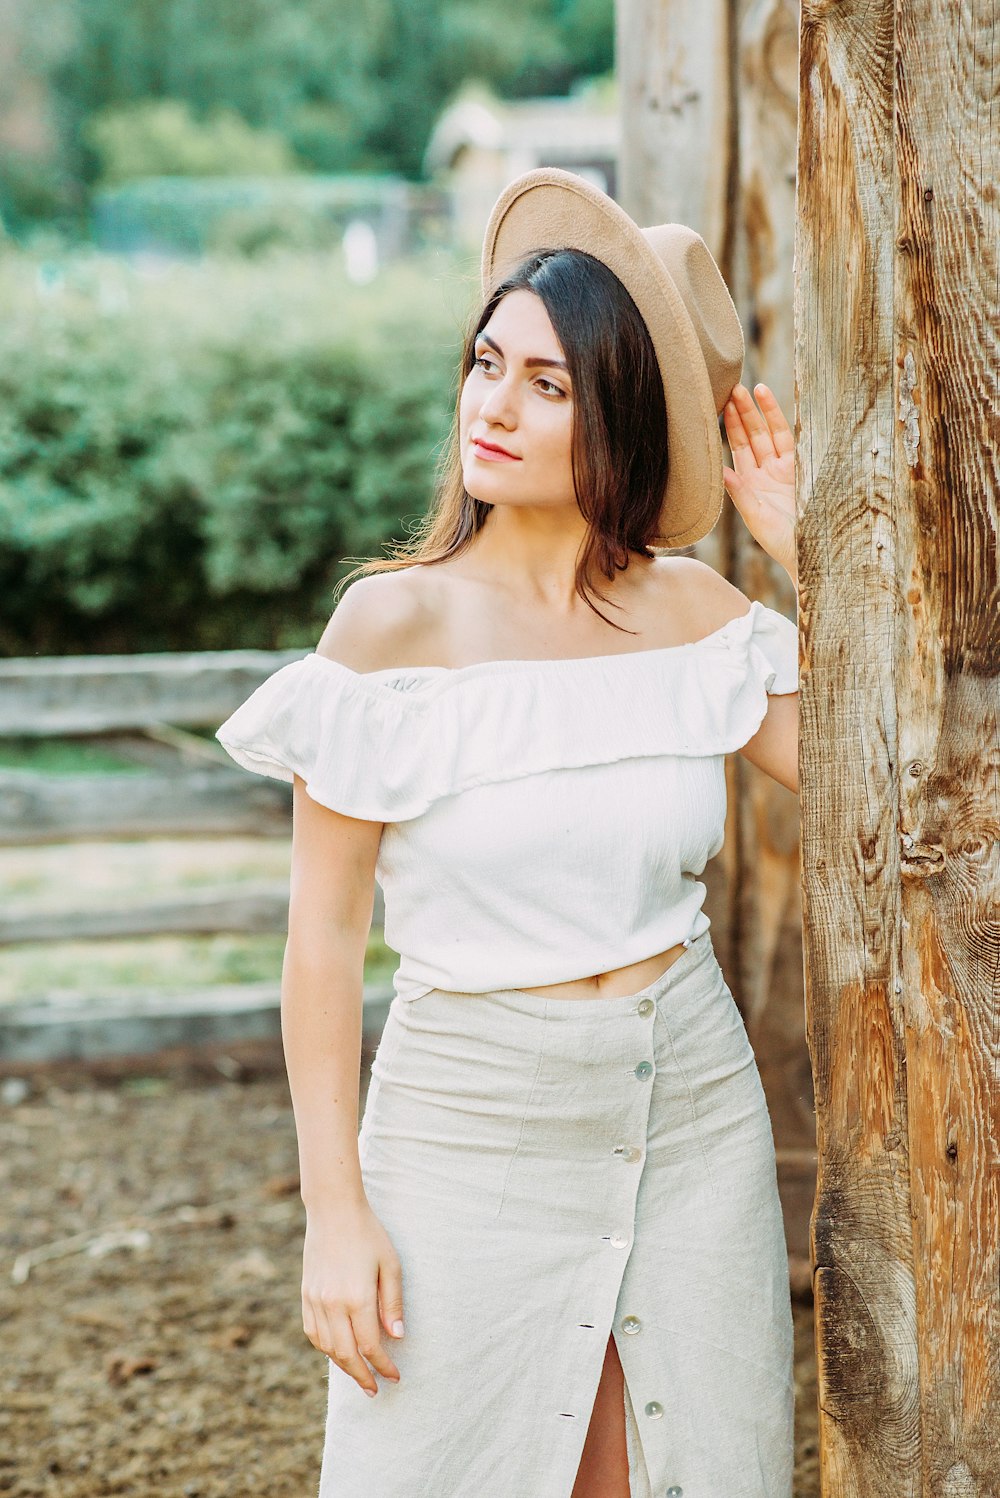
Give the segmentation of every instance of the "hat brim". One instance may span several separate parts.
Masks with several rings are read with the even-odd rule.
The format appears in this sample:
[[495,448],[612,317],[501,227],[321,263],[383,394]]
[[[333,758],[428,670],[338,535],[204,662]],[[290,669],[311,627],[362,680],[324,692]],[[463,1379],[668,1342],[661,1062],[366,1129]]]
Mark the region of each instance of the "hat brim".
[[649,543],[658,548],[677,548],[693,544],[711,531],[721,514],[724,493],[722,443],[709,375],[694,327],[673,278],[638,226],[612,198],[574,174],[545,167],[522,175],[505,189],[494,206],[484,236],[481,271],[484,296],[532,250],[572,248],[592,255],[612,270],[631,295],[650,332],[664,386],[669,453],[668,472],[657,535]]

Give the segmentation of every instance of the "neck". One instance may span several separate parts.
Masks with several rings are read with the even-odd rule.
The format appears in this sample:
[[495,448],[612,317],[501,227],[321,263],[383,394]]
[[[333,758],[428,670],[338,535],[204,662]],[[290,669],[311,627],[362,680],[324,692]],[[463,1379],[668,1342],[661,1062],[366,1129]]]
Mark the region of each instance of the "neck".
[[577,506],[494,507],[466,554],[483,573],[502,580],[506,586],[524,595],[526,600],[559,611],[575,611],[580,601],[575,589],[576,569],[590,529]]

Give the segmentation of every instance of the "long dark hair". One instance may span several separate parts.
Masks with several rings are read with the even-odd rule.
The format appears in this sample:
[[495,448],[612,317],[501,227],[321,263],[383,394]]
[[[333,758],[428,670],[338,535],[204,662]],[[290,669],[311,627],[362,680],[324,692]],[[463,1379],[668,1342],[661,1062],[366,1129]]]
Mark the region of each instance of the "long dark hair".
[[587,589],[608,602],[592,585],[596,570],[610,580],[628,565],[630,551],[653,556],[648,544],[657,531],[668,467],[667,427],[663,383],[649,331],[630,294],[610,269],[584,251],[540,249],[527,257],[491,291],[466,336],[460,365],[455,417],[435,499],[408,542],[394,542],[389,556],[365,561],[340,581],[337,592],[358,575],[441,561],[464,550],[483,525],[492,507],[468,495],[464,485],[459,439],[458,403],[462,385],[474,365],[476,340],[500,301],[512,291],[527,290],[540,297],[564,352],[573,388],[572,470],[580,511],[590,525],[576,571],[576,591],[605,622],[611,623],[589,599]]

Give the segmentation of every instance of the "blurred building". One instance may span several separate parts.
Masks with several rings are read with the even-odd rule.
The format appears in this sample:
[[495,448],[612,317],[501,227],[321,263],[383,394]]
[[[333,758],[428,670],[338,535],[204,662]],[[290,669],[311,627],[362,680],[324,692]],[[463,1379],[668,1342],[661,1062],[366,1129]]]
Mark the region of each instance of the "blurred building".
[[451,200],[453,230],[459,247],[472,251],[479,246],[491,207],[506,184],[525,171],[550,165],[575,172],[616,197],[620,140],[620,127],[616,94],[612,82],[597,79],[569,96],[503,102],[482,85],[468,86],[442,113],[433,131],[424,157],[427,174],[445,189]]

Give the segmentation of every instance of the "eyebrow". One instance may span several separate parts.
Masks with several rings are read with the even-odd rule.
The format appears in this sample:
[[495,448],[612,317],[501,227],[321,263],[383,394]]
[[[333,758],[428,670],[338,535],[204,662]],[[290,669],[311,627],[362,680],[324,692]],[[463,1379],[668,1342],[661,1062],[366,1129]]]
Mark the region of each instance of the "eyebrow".
[[[523,360],[525,367],[553,367],[561,369],[568,373],[568,366],[563,360],[535,357],[531,357]],[[503,358],[503,353],[498,344],[485,333],[479,333],[477,341],[484,342]]]

